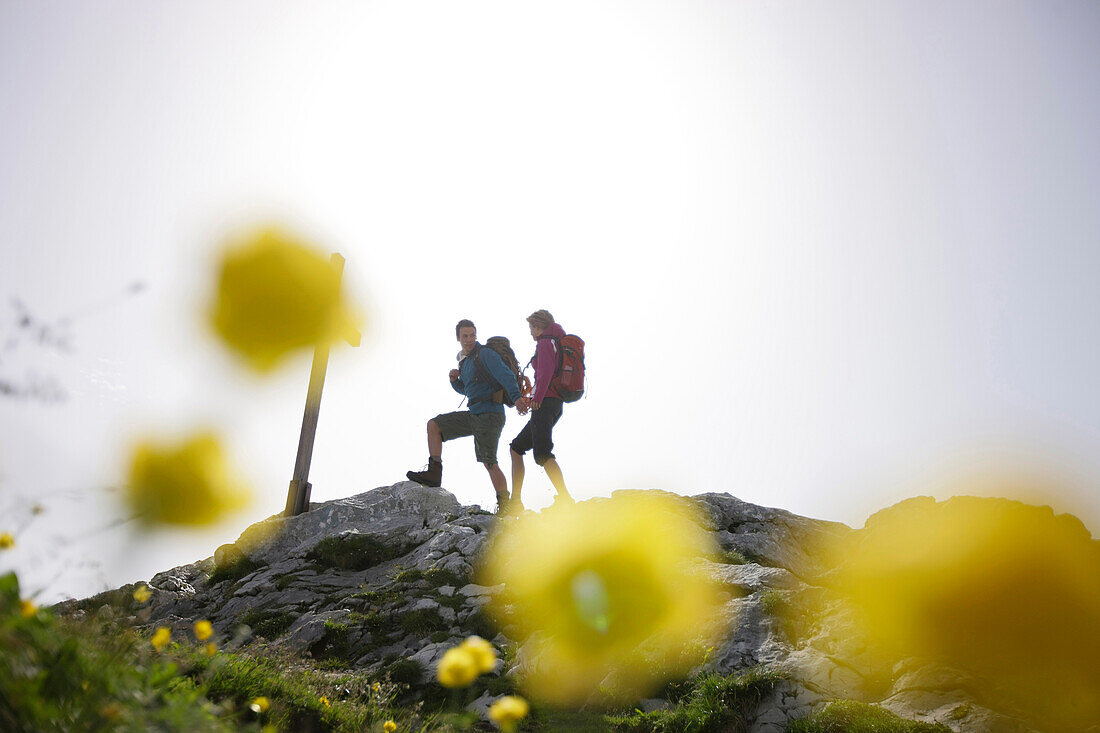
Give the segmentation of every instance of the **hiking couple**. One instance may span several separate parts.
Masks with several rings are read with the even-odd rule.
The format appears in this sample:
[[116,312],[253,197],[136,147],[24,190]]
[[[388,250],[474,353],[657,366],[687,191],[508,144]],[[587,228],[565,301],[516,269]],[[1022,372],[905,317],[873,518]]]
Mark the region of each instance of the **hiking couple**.
[[[426,486],[439,487],[442,479],[442,444],[447,441],[473,435],[475,458],[485,466],[496,494],[498,514],[518,515],[523,509],[521,492],[525,471],[523,455],[533,449],[535,462],[545,469],[558,494],[554,502],[573,503],[552,450],[552,430],[562,413],[562,396],[553,381],[560,364],[561,339],[567,334],[547,310],[539,310],[526,317],[532,338],[537,344],[534,358],[535,382],[529,401],[523,394],[520,369],[506,337],[493,337],[483,345],[477,342],[475,323],[464,318],[456,326],[456,337],[461,346],[458,368],[449,372],[451,387],[468,399],[468,410],[439,414],[427,422],[429,464],[425,471],[409,471],[406,477]],[[530,420],[510,444],[512,492],[509,497],[506,479],[497,462],[497,447],[505,421],[504,403],[515,406],[521,416],[531,412]]]

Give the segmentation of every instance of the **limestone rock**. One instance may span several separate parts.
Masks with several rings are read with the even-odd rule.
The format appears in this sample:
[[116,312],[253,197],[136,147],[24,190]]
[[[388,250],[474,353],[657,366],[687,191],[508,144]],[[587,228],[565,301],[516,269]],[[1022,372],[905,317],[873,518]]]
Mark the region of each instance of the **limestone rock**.
[[[488,626],[482,608],[506,588],[476,584],[475,569],[497,526],[495,517],[475,507],[463,507],[447,490],[403,482],[342,499],[311,505],[310,511],[294,518],[275,516],[247,528],[236,542],[219,547],[211,558],[156,574],[148,584],[153,595],[143,607],[132,600],[133,585],[57,606],[59,613],[84,614],[103,606],[108,613],[131,617],[149,629],[160,624],[186,634],[197,619],[210,619],[221,633],[233,635],[244,623],[275,645],[344,663],[354,670],[380,670],[398,661],[421,665],[427,684],[444,652],[471,634],[489,637],[507,662],[498,672],[520,679],[538,666],[538,634],[520,641]],[[943,722],[956,732],[1031,731],[1009,712],[981,707],[971,693],[971,680],[964,671],[926,659],[888,659],[862,636],[858,624],[823,581],[838,561],[821,550],[854,531],[840,524],[800,517],[784,510],[754,506],[727,494],[707,493],[684,500],[684,511],[702,510],[697,516],[725,550],[736,550],[749,562],[729,565],[717,558],[699,558],[698,567],[725,587],[724,620],[730,632],[708,658],[707,669],[732,675],[757,666],[786,675],[749,716],[750,731],[778,733],[837,697],[875,703],[906,718]],[[499,696],[484,694],[468,707],[482,716]],[[644,712],[667,707],[668,700],[653,698],[636,701]],[[346,557],[353,550],[365,554],[360,558]],[[253,641],[238,635],[234,644]]]

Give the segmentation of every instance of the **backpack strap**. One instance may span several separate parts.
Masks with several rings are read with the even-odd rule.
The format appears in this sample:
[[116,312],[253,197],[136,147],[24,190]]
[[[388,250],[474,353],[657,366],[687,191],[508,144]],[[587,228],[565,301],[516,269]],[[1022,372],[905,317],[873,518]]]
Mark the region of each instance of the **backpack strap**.
[[478,404],[485,402],[494,401],[492,395],[497,391],[506,389],[492,375],[482,361],[480,355],[481,347],[479,346],[473,355],[474,359],[475,375],[475,383],[489,382],[490,386],[495,384],[500,389],[494,389],[486,396],[469,400],[468,405]]

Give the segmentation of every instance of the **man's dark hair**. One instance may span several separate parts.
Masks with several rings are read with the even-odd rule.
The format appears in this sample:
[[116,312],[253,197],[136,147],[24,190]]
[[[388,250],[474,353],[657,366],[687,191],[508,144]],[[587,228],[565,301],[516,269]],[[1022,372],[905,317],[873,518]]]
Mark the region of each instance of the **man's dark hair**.
[[459,332],[461,328],[468,327],[474,328],[476,332],[476,326],[471,320],[467,319],[462,319],[457,323],[455,328],[456,338],[457,340],[459,337]]

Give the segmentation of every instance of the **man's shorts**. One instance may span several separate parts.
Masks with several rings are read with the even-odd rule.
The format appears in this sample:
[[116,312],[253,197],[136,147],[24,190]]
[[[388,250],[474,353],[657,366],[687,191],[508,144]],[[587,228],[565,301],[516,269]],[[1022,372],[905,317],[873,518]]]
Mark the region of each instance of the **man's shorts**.
[[543,400],[539,409],[532,412],[531,417],[527,424],[510,444],[510,448],[521,456],[528,450],[533,448],[535,461],[538,465],[542,465],[547,460],[554,457],[552,435],[553,427],[562,415],[563,405],[562,400],[555,398],[548,397]]
[[474,414],[468,411],[458,411],[438,415],[432,419],[440,430],[443,442],[473,435],[476,460],[489,466],[497,464],[497,449],[499,440],[505,421],[504,412],[488,412],[480,414]]

